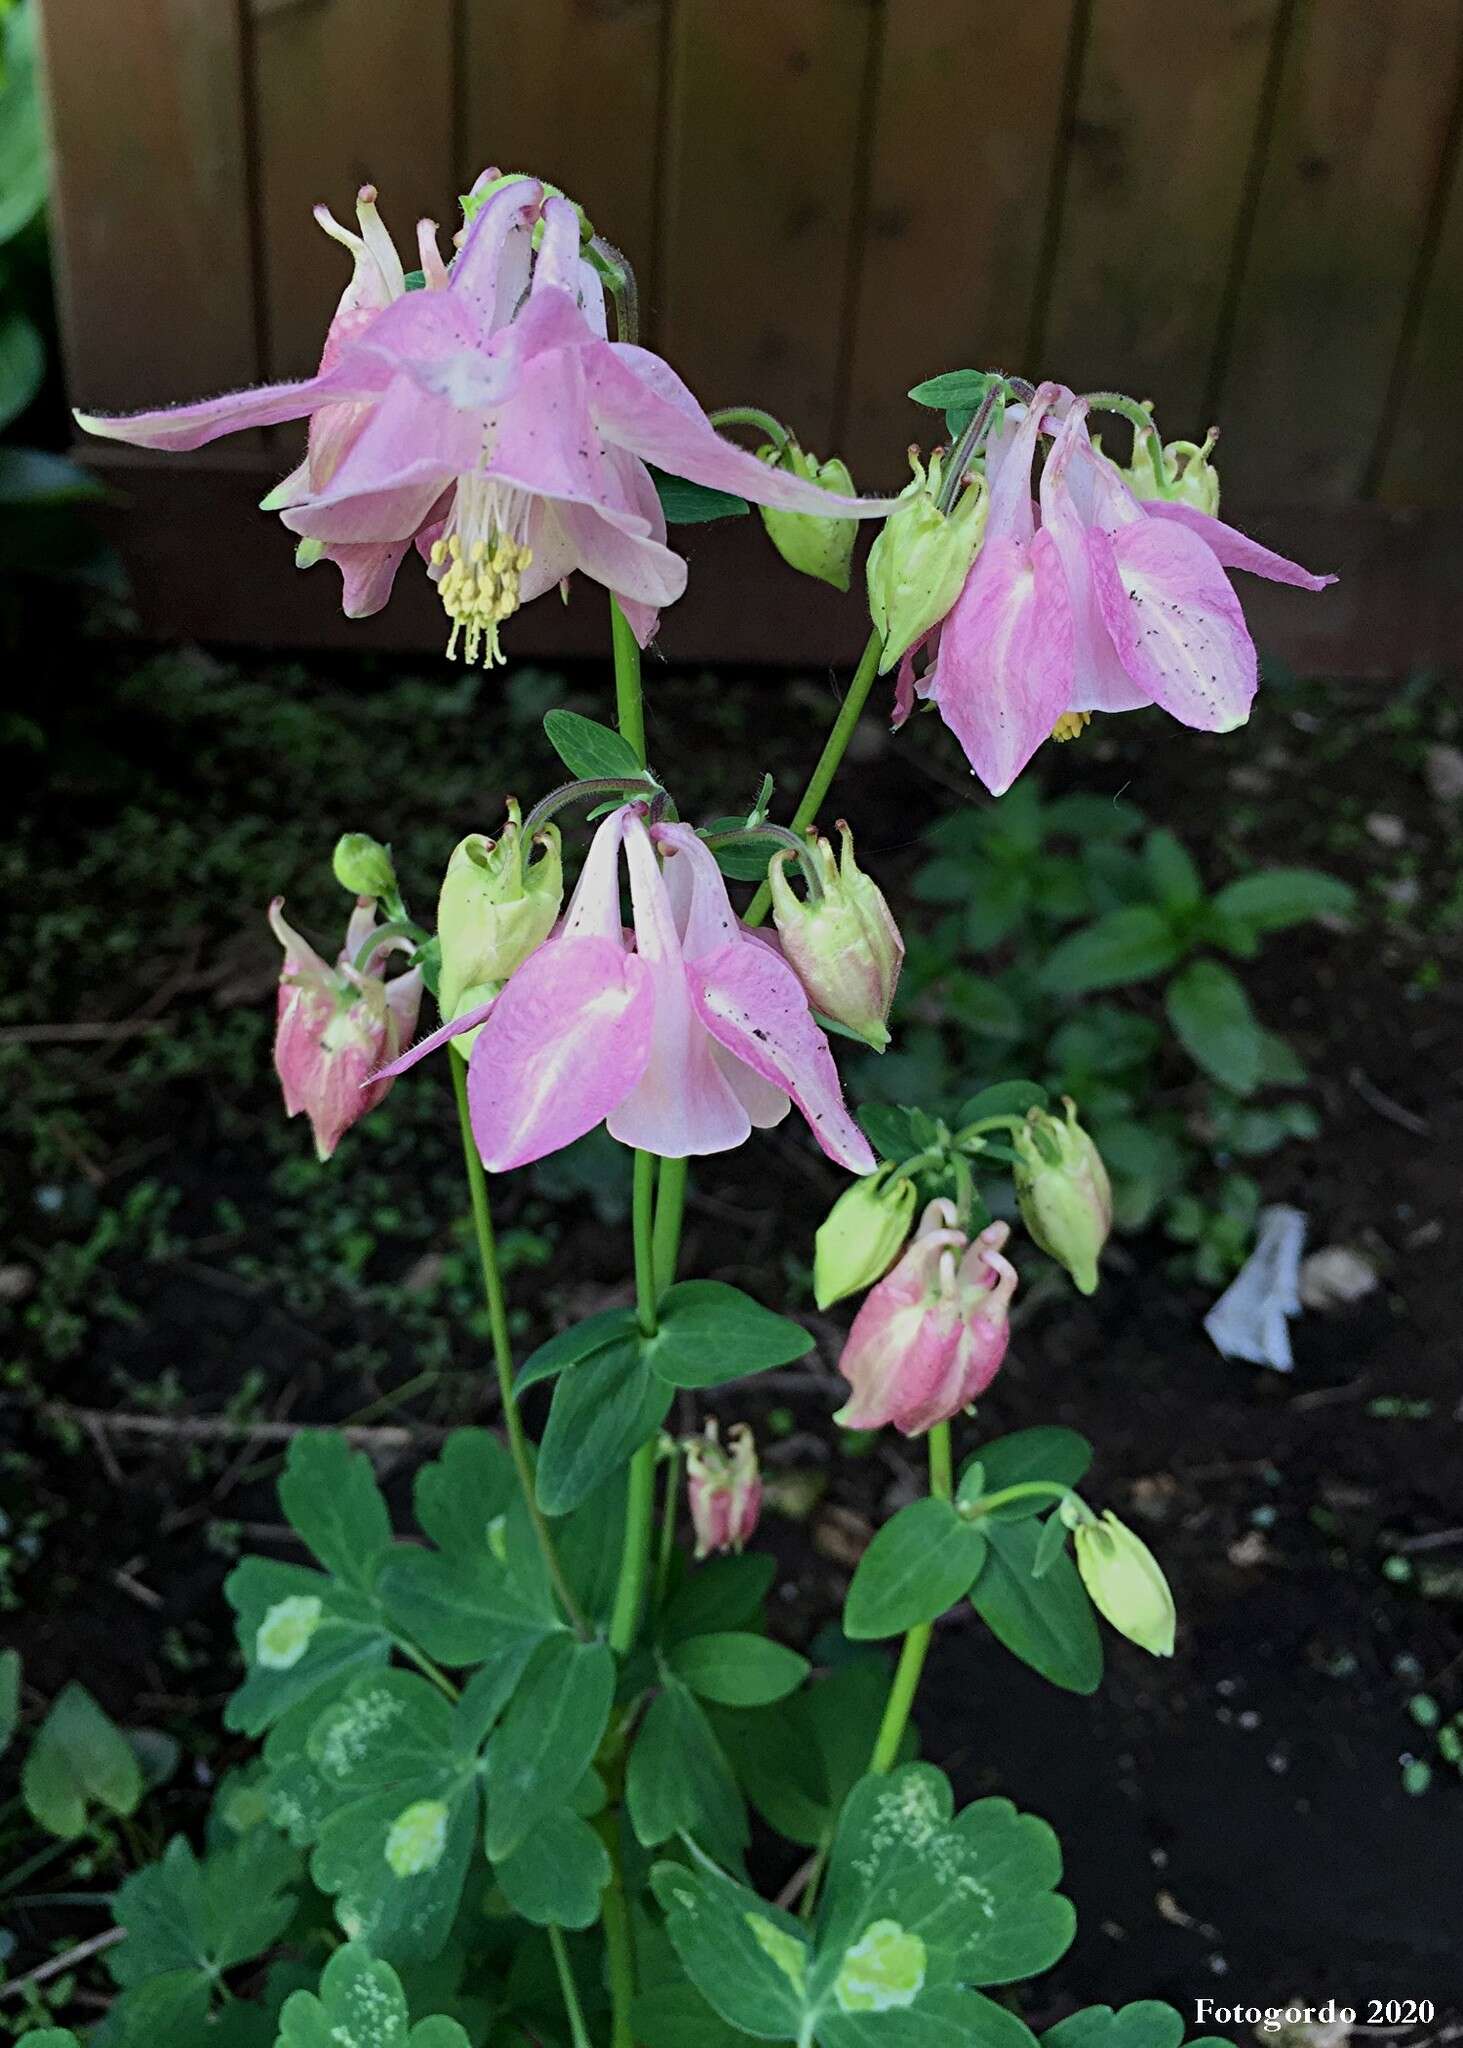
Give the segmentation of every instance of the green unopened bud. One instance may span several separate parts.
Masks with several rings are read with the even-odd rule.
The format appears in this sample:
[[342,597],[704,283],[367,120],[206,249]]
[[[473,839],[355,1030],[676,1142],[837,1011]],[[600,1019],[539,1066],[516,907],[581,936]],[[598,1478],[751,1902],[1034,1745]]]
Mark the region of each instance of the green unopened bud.
[[976,472],[966,482],[948,515],[939,506],[944,458],[937,450],[925,471],[917,447],[911,446],[909,456],[914,476],[874,541],[866,569],[871,619],[884,640],[879,673],[891,671],[903,654],[946,616],[961,591],[981,545],[987,518],[987,492],[984,477]]
[[820,1310],[874,1285],[890,1267],[909,1235],[916,1201],[914,1182],[897,1174],[893,1165],[886,1165],[856,1182],[839,1197],[815,1235],[814,1296]]
[[1112,1196],[1108,1174],[1092,1137],[1078,1124],[1075,1103],[1065,1097],[1066,1120],[1034,1108],[1012,1138],[1017,1157],[1013,1175],[1018,1202],[1028,1232],[1041,1249],[1063,1266],[1083,1294],[1093,1294],[1098,1282],[1098,1258],[1112,1226]]
[[1174,1650],[1176,1615],[1172,1594],[1162,1570],[1149,1548],[1109,1510],[1099,1519],[1081,1520],[1074,1530],[1075,1555],[1080,1574],[1093,1603],[1116,1630],[1155,1656],[1170,1657]]
[[[857,533],[856,520],[789,512],[764,506],[760,509],[764,527],[780,555],[792,568],[846,592],[850,585],[852,553]],[[759,450],[759,458],[773,467],[784,469],[833,493],[848,496],[856,495],[851,474],[842,459],[832,458],[822,464],[791,439],[783,448],[769,445]]]
[[788,852],[775,855],[768,869],[774,919],[785,956],[796,971],[813,1006],[881,1052],[889,1042],[887,1018],[903,960],[905,945],[881,891],[855,863],[851,829],[840,819],[841,857],[836,859],[829,841],[810,832],[807,846],[822,889],[818,895],[799,900],[785,873]]
[[[524,843],[520,807],[509,798],[507,823],[497,841],[472,833],[453,850],[438,900],[438,931],[441,947],[440,1008],[446,1022],[487,1001],[548,935],[558,916],[564,890],[559,831],[551,824],[535,835],[534,844],[543,849],[542,857],[530,863],[531,846]],[[475,1031],[452,1041],[459,1050],[469,1053]]]
[[388,898],[397,895],[397,882],[389,850],[370,835],[363,833],[346,833],[337,841],[333,856],[333,870],[336,879],[345,890],[358,897]]
[[1211,429],[1203,444],[1177,440],[1158,447],[1156,435],[1141,434],[1136,437],[1132,462],[1123,474],[1139,500],[1164,500],[1188,505],[1212,517],[1218,514],[1221,481],[1209,458],[1217,440],[1217,430]]

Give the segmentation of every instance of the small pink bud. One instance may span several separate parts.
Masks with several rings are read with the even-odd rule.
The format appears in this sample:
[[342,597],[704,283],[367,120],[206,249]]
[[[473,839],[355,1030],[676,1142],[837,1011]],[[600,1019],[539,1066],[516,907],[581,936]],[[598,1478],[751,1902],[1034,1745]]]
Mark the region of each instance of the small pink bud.
[[420,970],[414,968],[387,983],[383,973],[388,946],[371,951],[370,938],[376,927],[374,899],[361,898],[348,926],[345,945],[333,970],[283,919],[281,897],[275,899],[269,910],[270,925],[286,951],[279,987],[274,1057],[288,1115],[307,1114],[320,1160],[328,1160],[347,1129],[382,1100],[392,1084],[389,1079],[371,1082],[371,1074],[394,1057],[415,1030],[423,986]]
[[929,1203],[910,1247],[888,1275],[871,1290],[853,1323],[838,1366],[854,1391],[835,1419],[845,1427],[867,1429],[891,1423],[908,1437],[921,1434],[965,1408],[989,1386],[1003,1362],[1008,1338],[1008,1311],[1018,1276],[1002,1251],[1010,1230],[1004,1222],[991,1223],[973,1242],[956,1225],[955,1204],[943,1199]]
[[814,832],[809,834],[809,852],[821,886],[819,894],[802,899],[794,893],[785,870],[790,853],[777,853],[768,868],[774,920],[784,953],[798,975],[813,1007],[882,1052],[889,1042],[887,1018],[903,962],[905,944],[881,891],[856,864],[850,828],[840,819],[841,857],[836,859],[830,842]]
[[740,1552],[755,1532],[760,1515],[762,1487],[753,1434],[745,1424],[734,1425],[729,1431],[725,1448],[720,1443],[717,1421],[708,1418],[703,1436],[689,1440],[685,1447],[690,1510],[696,1538],[696,1556],[699,1561],[711,1553]]

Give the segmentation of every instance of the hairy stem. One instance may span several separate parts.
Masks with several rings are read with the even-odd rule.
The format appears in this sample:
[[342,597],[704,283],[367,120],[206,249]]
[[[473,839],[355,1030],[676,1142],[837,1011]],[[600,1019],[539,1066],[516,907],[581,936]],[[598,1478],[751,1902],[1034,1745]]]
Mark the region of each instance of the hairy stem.
[[[871,1774],[887,1774],[896,1760],[911,1713],[932,1636],[932,1625],[927,1623],[911,1628],[906,1635],[869,1767]],[[929,1435],[930,1492],[934,1498],[951,1499],[953,1478],[950,1427],[948,1421],[935,1424]]]
[[[848,690],[791,823],[791,831],[800,835],[814,822],[841,763],[875,681],[883,642],[876,628],[869,637]],[[743,921],[748,927],[763,923],[771,903],[770,886],[765,883],[758,890]]]
[[727,427],[741,425],[756,427],[782,452],[793,439],[788,430],[777,418],[761,408],[750,406],[733,406],[720,409],[709,415],[712,425],[719,430]]
[[465,1063],[454,1050],[448,1052],[460,1124],[476,1242],[479,1254],[495,1364],[509,1446],[528,1514],[555,1594],[580,1639],[588,1641],[593,1634],[565,1576],[548,1524],[537,1501],[533,1468],[513,1386],[513,1358],[501,1272],[498,1263],[485,1173],[471,1127],[467,1096]]

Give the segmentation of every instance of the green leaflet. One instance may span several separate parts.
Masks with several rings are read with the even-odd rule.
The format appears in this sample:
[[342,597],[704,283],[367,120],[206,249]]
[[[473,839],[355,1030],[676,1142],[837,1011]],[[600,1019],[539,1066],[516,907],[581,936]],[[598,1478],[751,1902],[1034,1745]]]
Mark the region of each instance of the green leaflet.
[[1038,1574],[1035,1569],[1041,1538],[1040,1527],[1031,1519],[1003,1523],[993,1515],[986,1524],[990,1548],[971,1595],[972,1603],[994,1635],[1011,1652],[1057,1686],[1079,1693],[1093,1693],[1102,1680],[1103,1650],[1092,1607],[1071,1557],[1061,1552]]
[[486,1849],[495,1862],[513,1854],[541,1817],[562,1806],[565,1788],[576,1785],[590,1766],[607,1726],[615,1682],[615,1659],[604,1643],[582,1643],[560,1634],[540,1646],[488,1748]]
[[287,1999],[281,2012],[277,2048],[469,2048],[469,2037],[454,2020],[436,2015],[409,2027],[407,2002],[398,1976],[386,1962],[373,1958],[365,1948],[352,1943],[338,1950],[327,1963],[320,1980],[319,1994],[299,1990]]
[[601,1894],[610,1877],[610,1858],[604,1843],[587,1821],[565,1807],[540,1815],[531,1832],[511,1854],[496,1863],[496,1875],[503,1892],[516,1911],[535,1925],[585,1930],[599,1919]]
[[845,1603],[844,1632],[853,1640],[870,1640],[894,1636],[943,1614],[967,1593],[981,1568],[987,1541],[980,1527],[962,1518],[948,1501],[928,1498],[909,1504],[883,1524],[859,1562]]
[[[142,1797],[143,1781],[137,1758],[129,1742],[85,1688],[74,1680],[56,1697],[26,1756],[21,1777],[23,1797],[30,1815],[51,1834],[67,1839],[83,1833],[91,1803],[121,1815],[131,1815]],[[18,1682],[18,1661],[13,1672]]]
[[668,1664],[691,1690],[707,1700],[729,1707],[755,1707],[770,1704],[792,1692],[808,1677],[808,1659],[763,1636],[740,1632],[706,1633],[693,1637],[669,1651]]

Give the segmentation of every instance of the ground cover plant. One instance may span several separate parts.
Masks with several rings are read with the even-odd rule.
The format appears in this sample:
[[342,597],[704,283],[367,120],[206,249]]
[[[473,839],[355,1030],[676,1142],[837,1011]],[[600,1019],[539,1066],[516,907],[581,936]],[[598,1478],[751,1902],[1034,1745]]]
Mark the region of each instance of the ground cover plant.
[[[426,257],[419,291],[390,267],[369,198],[342,322],[312,387],[111,427],[173,446],[232,423],[314,410],[308,463],[273,496],[311,559],[331,554],[358,609],[382,599],[413,538],[442,591],[455,647],[490,662],[535,573],[589,573],[611,584],[617,723],[566,709],[533,677],[505,704],[479,682],[422,691],[420,718],[515,731],[534,800],[462,839],[442,877],[435,934],[417,919],[400,876],[431,864],[355,830],[333,852],[340,959],[273,914],[285,950],[275,1054],[288,1109],[309,1119],[319,1157],[275,1184],[320,1217],[337,1146],[378,1146],[382,1194],[332,1225],[319,1273],[370,1266],[397,1147],[445,1146],[427,1076],[386,1089],[423,1052],[447,1070],[460,1124],[472,1226],[430,1281],[430,1324],[478,1278],[508,1438],[451,1430],[415,1479],[411,1537],[342,1435],[295,1437],[280,1482],[280,1510],[314,1562],[245,1557],[229,1580],[247,1674],[225,1717],[263,1753],[219,1786],[201,1842],[178,1838],[121,1886],[105,2039],[421,2040],[902,2042],[1032,2038],[996,1990],[1055,1963],[1073,1932],[1051,1830],[998,1797],[956,1806],[946,1774],[913,1759],[910,1713],[938,1618],[967,1598],[996,1641],[1054,1685],[1084,1695],[1102,1678],[1097,1612],[1152,1655],[1173,1651],[1175,1608],[1149,1547],[1082,1486],[1091,1446],[1059,1423],[971,1437],[957,1474],[950,1430],[1002,1368],[1012,1299],[1011,1220],[1089,1295],[1113,1216],[1109,1175],[1066,1081],[1121,1077],[1153,1049],[1112,1065],[1105,1017],[1083,1059],[1039,1003],[1170,971],[1165,1007],[1185,1052],[1242,1107],[1266,1081],[1297,1081],[1212,947],[1244,956],[1267,926],[1349,907],[1342,885],[1293,869],[1256,896],[1208,899],[1177,841],[1155,833],[1051,919],[1084,928],[1033,947],[1036,989],[1001,988],[1040,1064],[969,1091],[845,1107],[831,1045],[883,1043],[905,942],[844,830],[836,848],[812,829],[878,671],[901,666],[900,709],[929,700],[1002,802],[980,855],[1020,828],[1019,770],[1046,733],[1069,737],[1124,692],[1215,727],[1247,710],[1255,666],[1220,560],[1296,573],[1215,522],[1213,473],[1197,448],[1150,449],[1148,417],[1122,399],[1139,440],[1126,478],[1093,451],[1072,394],[983,373],[937,384],[954,444],[897,505],[858,500],[760,416],[764,455],[738,455],[647,358],[600,336],[601,287],[628,319],[627,278],[568,205],[530,180],[487,181],[450,274]],[[748,1376],[789,1370],[812,1348],[808,1329],[722,1279],[676,1277],[689,1159],[757,1145],[794,1103],[846,1185],[817,1232],[816,1306],[864,1296],[842,1354],[846,1427],[926,1440],[929,1488],[882,1524],[851,1580],[840,1648],[812,1664],[766,1632],[767,1564],[751,1551],[764,1485],[739,1409]],[[769,533],[795,567],[846,578],[851,519],[889,515],[870,567],[874,635],[804,794],[782,826],[769,788],[683,792],[647,746],[637,647],[684,578],[658,512],[732,510],[644,476],[642,454],[700,488],[770,500]],[[553,1265],[551,1240],[496,1238],[490,1205],[519,1172],[552,1192],[554,1163],[633,1240],[634,1302],[598,1308],[531,1348],[515,1344],[504,1271]],[[57,1837],[140,1810],[145,1766],[83,1693],[66,1693],[29,1742],[26,1798]],[[86,1300],[122,1229],[166,1260],[169,1204],[140,1186],[76,1248],[74,1300]],[[1147,2004],[1074,2013],[1045,2036],[1176,2040],[1178,2015]],[[776,1901],[762,1895],[749,1811],[802,1853]],[[277,888],[286,851],[272,838],[219,856]],[[458,810],[481,779],[457,766],[423,808]],[[252,1023],[210,1058],[237,1071],[259,1048]],[[901,1638],[896,1672],[854,1648]],[[537,718],[570,779],[549,787]],[[1039,527],[1030,504],[1034,456],[1046,440]],[[59,1301],[34,1316],[66,1351]],[[519,1414],[524,1395],[545,1417],[535,1446]],[[429,996],[443,1024],[410,1045]],[[677,1548],[683,1490],[697,1557]],[[1116,525],[1079,513],[1101,491]],[[771,901],[779,947],[756,936]],[[756,889],[737,915],[726,884]]]

